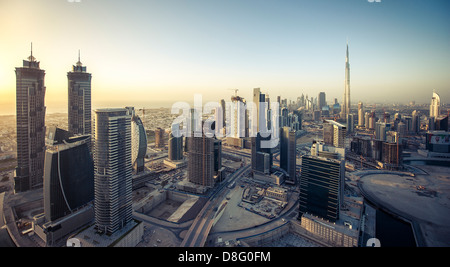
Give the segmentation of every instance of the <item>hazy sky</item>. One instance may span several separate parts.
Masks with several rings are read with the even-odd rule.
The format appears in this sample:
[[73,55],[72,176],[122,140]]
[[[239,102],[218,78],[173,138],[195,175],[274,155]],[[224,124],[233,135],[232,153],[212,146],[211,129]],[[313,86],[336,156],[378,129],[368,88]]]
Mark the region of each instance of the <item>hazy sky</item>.
[[277,95],[294,100],[303,93],[316,97],[320,91],[326,92],[328,104],[336,97],[341,103],[344,90],[346,40],[350,40],[351,98],[353,104],[362,101],[430,103],[433,89],[440,94],[442,103],[450,103],[450,0],[383,0],[379,3],[372,3],[367,0],[149,0],[142,1],[82,0],[78,3],[65,0],[0,0],[0,114],[15,114],[15,67],[20,67],[30,53],[30,43],[33,42],[33,54],[46,72],[46,103],[48,111],[67,111],[67,73],[76,62],[80,48],[82,63],[92,75],[92,106],[123,106],[150,107],[168,106],[177,101],[193,101],[194,93],[201,93],[205,102],[229,98],[237,87],[241,96],[251,100],[252,88],[259,87],[275,100]]

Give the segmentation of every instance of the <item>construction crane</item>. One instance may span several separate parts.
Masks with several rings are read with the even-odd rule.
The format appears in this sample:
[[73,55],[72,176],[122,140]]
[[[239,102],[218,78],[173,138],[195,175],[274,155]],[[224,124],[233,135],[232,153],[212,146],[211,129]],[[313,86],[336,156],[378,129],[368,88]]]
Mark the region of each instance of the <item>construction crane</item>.
[[235,91],[235,96],[237,96],[237,91],[238,93],[239,89],[228,89],[226,90],[231,90]]
[[156,155],[157,154],[152,154],[150,157],[150,168],[151,170],[155,170],[157,167],[157,163],[155,159]]
[[360,154],[360,158],[361,162],[360,160],[361,164],[361,169],[363,169],[363,162],[362,164],[363,160],[366,161],[366,159],[361,155]]
[[227,89],[229,90],[233,90],[235,91],[235,95],[231,97],[231,100],[234,101],[241,101],[244,99],[242,98],[237,95],[237,91],[238,93],[239,89]]

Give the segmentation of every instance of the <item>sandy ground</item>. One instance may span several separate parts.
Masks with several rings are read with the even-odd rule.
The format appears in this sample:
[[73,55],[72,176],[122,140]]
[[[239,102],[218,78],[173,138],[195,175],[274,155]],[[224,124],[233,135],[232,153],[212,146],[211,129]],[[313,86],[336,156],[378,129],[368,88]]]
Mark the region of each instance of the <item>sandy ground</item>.
[[171,231],[158,226],[152,225],[144,222],[144,233],[143,240],[136,247],[180,247],[181,241],[176,234]]
[[381,204],[403,212],[414,218],[420,224],[426,241],[429,246],[450,246],[450,175],[449,168],[434,166],[419,166],[430,175],[417,175],[413,177],[395,175],[381,174],[368,175],[361,178],[363,189],[378,199]]
[[230,195],[232,194],[232,196],[228,203],[226,208],[222,216],[216,224],[211,230],[211,233],[224,231],[228,231],[247,228],[264,223],[270,220],[264,217],[246,210],[238,205],[241,200],[241,196],[244,189],[239,186],[236,186]]

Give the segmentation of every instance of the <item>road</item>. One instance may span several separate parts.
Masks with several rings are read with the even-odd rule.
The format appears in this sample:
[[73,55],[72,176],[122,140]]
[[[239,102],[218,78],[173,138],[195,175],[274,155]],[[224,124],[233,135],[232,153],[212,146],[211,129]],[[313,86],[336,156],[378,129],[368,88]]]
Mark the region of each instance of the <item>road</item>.
[[223,183],[211,196],[207,202],[197,216],[188,231],[182,243],[181,242],[181,247],[203,247],[206,241],[208,235],[212,227],[216,213],[215,208],[219,206],[220,204],[228,194],[230,190],[226,186],[232,183],[246,171],[252,166],[248,165],[241,168],[231,175],[227,182]]
[[[209,199],[197,216],[188,231],[182,243],[181,242],[181,247],[203,247],[205,243],[213,224],[216,213],[214,209],[220,205],[220,204],[228,194],[230,190],[226,186],[232,183],[246,171],[251,168],[251,164],[241,168],[234,173],[228,180],[228,181],[219,186],[211,195]],[[231,152],[238,155],[246,157],[251,157],[251,153],[249,153],[242,151],[237,151],[233,149],[224,148],[223,147],[224,151]],[[303,144],[297,144],[297,148],[304,146],[310,145],[310,143]],[[264,229],[265,225],[261,225],[258,229]],[[275,151],[274,154],[275,156],[279,154],[279,151]]]
[[208,238],[210,240],[216,240],[219,236],[224,240],[230,240],[235,239],[235,240],[255,235],[264,233],[282,225],[287,223],[291,219],[291,215],[293,211],[294,211],[298,208],[298,204],[297,200],[290,202],[289,207],[288,205],[281,215],[274,219],[261,224],[250,227],[233,230],[216,232],[212,233]]

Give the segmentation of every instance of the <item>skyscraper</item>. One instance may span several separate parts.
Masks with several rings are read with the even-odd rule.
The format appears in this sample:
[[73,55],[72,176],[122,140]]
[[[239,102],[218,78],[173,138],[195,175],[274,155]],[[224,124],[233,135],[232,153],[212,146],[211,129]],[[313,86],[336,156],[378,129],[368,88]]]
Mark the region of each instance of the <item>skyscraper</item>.
[[222,116],[222,125],[219,125],[218,129],[222,129],[223,132],[221,133],[224,135],[229,134],[225,131],[227,131],[226,126],[227,126],[227,122],[228,118],[226,110],[226,103],[224,99],[221,99],[220,106],[221,104]]
[[268,102],[266,100],[266,95],[261,93],[261,92],[260,88],[254,88],[253,93],[253,99],[254,107],[256,108],[256,112],[252,111],[253,112],[252,121],[252,131],[251,136],[256,136],[256,133],[260,132],[263,130],[267,129],[268,125],[268,119],[267,115],[268,111],[268,103],[267,106],[264,106],[264,103]]
[[252,172],[258,172],[262,173],[269,174],[273,165],[273,153],[272,148],[265,148],[261,147],[261,141],[271,140],[271,136],[266,137],[262,137],[260,133],[257,133],[257,136],[251,138],[251,152],[252,158],[251,156]]
[[187,137],[188,143],[188,163],[187,174],[189,181],[195,184],[206,186],[214,186],[214,139],[206,137],[204,133],[201,137]]
[[[172,124],[172,128],[170,134],[169,133],[168,148],[168,159],[174,161],[183,159],[183,137],[179,135],[180,128],[180,124],[176,123],[178,124]],[[175,137],[175,136],[179,136],[180,137]]]
[[156,128],[154,132],[155,134],[155,148],[163,148],[164,146],[164,130],[159,127],[157,128]]
[[430,109],[430,116],[428,117],[432,117],[437,118],[437,117],[440,113],[440,96],[434,91],[433,90],[433,95],[431,100]]
[[132,155],[131,159],[133,168],[133,172],[136,174],[144,171],[144,159],[146,155],[147,151],[147,137],[145,129],[143,123],[141,119],[135,112],[134,107],[126,107],[128,110],[130,115],[132,116],[131,121],[131,149]]
[[285,180],[287,183],[294,184],[296,183],[296,132],[288,127],[281,127],[280,146],[280,167],[288,173],[289,177]]
[[412,132],[416,134],[420,132],[420,113],[416,110],[415,109],[412,113]]
[[320,92],[318,96],[318,109],[321,111],[324,106],[326,106],[326,96],[325,92]]
[[354,127],[354,115],[352,114],[347,114],[347,124],[346,131],[349,133],[353,133]]
[[79,54],[77,64],[72,66],[72,71],[67,73],[68,81],[68,130],[73,134],[91,134],[92,132],[91,117],[92,119],[91,110],[91,74],[86,72],[86,68],[80,61],[80,54]]
[[368,129],[375,129],[376,116],[375,111],[373,111],[369,113],[368,122]]
[[364,127],[365,123],[365,117],[363,103],[360,101],[358,104],[358,126],[363,127]]
[[242,138],[246,137],[246,126],[247,122],[246,115],[246,102],[244,98],[238,96],[234,96],[232,97],[231,98],[232,102],[230,111],[230,125],[231,125],[229,134],[228,136],[235,138]]
[[23,60],[23,67],[16,67],[16,116],[17,138],[17,166],[15,170],[14,181],[14,188],[15,192],[21,192],[36,188],[42,187],[43,183],[43,177],[45,149],[45,135],[46,131],[45,122],[45,114],[46,110],[45,103],[45,95],[46,89],[44,82],[45,70],[40,69],[40,64],[33,56],[31,47],[31,54],[27,60]]
[[398,143],[384,142],[383,141],[382,146],[381,161],[385,164],[383,168],[390,169],[395,169],[399,168],[402,163],[402,146],[398,145]]
[[375,123],[375,136],[377,140],[387,141],[386,140],[387,132],[391,130],[391,124],[389,123],[381,122],[379,121]]
[[215,176],[222,167],[222,141],[218,139],[214,139],[214,144],[213,153],[214,157],[213,161],[214,167],[214,174]]
[[94,209],[93,205],[94,197],[94,165],[90,150],[91,135],[81,135],[73,136],[67,131],[53,126],[49,127],[46,141],[47,147],[45,154],[44,180],[43,193],[44,213],[33,215],[33,229],[35,234],[40,237],[46,246],[57,246],[61,245],[61,241],[66,241],[68,235],[72,234],[84,227],[91,224],[94,219]]
[[90,139],[89,135],[80,136],[69,138],[67,132],[61,129],[54,127],[50,127],[49,132],[49,139],[54,140],[53,144],[47,149],[45,159],[44,182],[44,208],[46,221],[54,221],[75,211],[79,208],[94,200],[94,163],[88,146]]
[[302,168],[299,186],[300,186],[299,205],[299,219],[303,213],[309,213],[335,223],[339,218],[339,213],[343,198],[345,170],[345,164],[344,160],[338,160],[308,155],[302,156]]
[[367,129],[369,129],[370,124],[369,126],[370,113],[369,112],[365,112],[364,119],[364,127]]
[[343,103],[341,111],[341,118],[342,118],[346,120],[347,116],[350,112],[351,101],[350,100],[350,72],[349,55],[348,42],[347,44],[346,56],[345,67],[345,87]]
[[95,115],[94,126],[94,166],[95,218],[96,228],[98,232],[110,235],[122,228],[132,219],[132,174],[131,151],[131,115],[127,109],[123,108],[115,109],[98,109],[94,111]]
[[201,136],[202,130],[202,121],[199,112],[200,111],[195,108],[191,108],[187,117],[185,121],[186,125],[186,126],[183,125],[183,129],[185,126],[186,135],[185,137],[184,152],[188,152],[190,146],[189,145],[189,137],[194,135],[196,133],[200,135],[198,136]]
[[439,130],[448,131],[448,115],[439,115],[435,120],[435,130]]
[[[258,131],[259,133],[259,106],[261,94],[260,88],[254,88],[253,91],[253,102],[255,109],[256,107],[256,111],[257,112],[253,111],[252,123],[253,129],[252,127],[252,132],[255,136]],[[256,123],[255,121],[256,119]]]
[[333,125],[330,123],[323,123],[323,140],[326,145],[333,145],[334,131]]
[[341,148],[345,148],[345,138],[347,130],[345,126],[332,120],[325,120],[323,126],[323,138],[324,142],[326,145],[330,145]]

